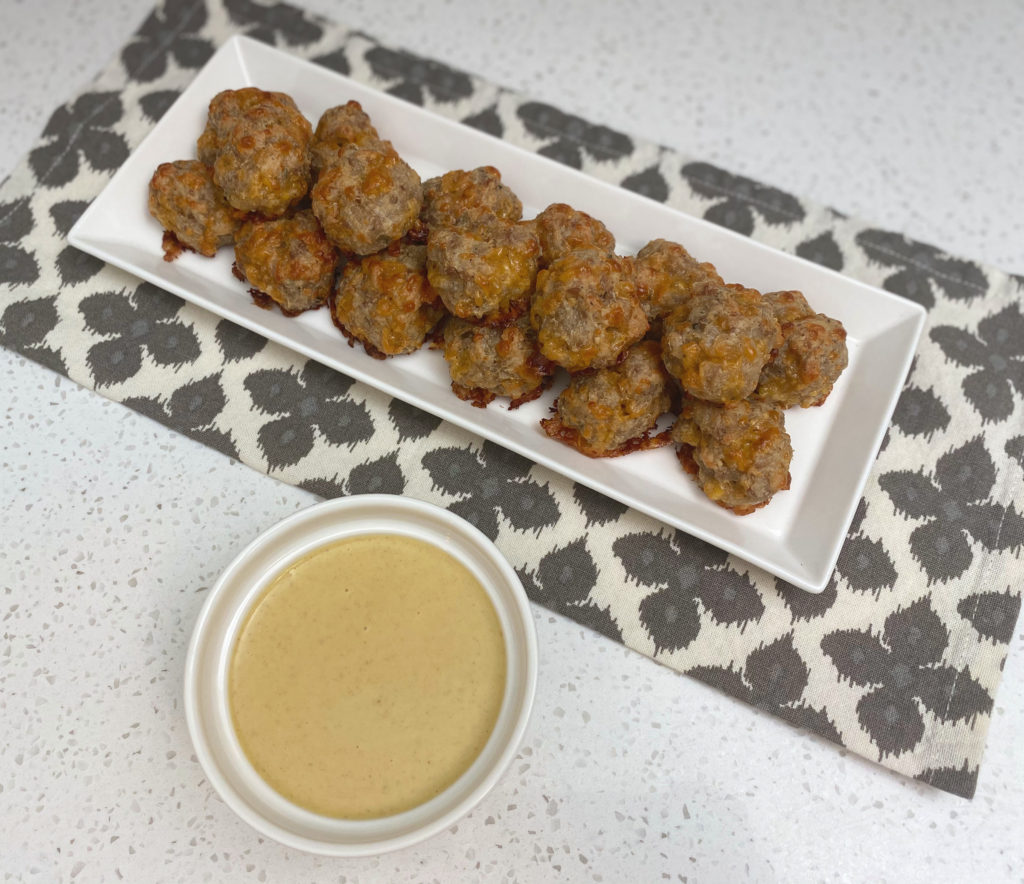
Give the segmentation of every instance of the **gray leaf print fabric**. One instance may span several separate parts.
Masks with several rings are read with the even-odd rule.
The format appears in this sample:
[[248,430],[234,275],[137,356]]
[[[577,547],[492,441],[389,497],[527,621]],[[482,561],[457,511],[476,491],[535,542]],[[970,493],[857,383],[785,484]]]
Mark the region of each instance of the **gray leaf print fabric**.
[[243,382],[257,411],[270,418],[258,431],[257,440],[271,471],[297,463],[310,453],[318,434],[333,444],[351,447],[374,436],[374,423],[365,405],[346,396],[352,380],[311,361],[306,363],[299,373],[274,369],[258,370],[247,376]]
[[984,294],[987,287],[987,280],[981,268],[970,262],[951,257],[928,245],[917,243],[897,234],[878,230],[865,230],[857,235],[856,242],[870,259],[891,271],[881,284],[889,290],[914,300],[929,308],[935,305],[937,292],[951,299],[969,301]]
[[536,533],[557,523],[559,516],[558,505],[547,488],[528,477],[532,462],[489,441],[477,453],[458,448],[444,448],[431,451],[421,461],[436,487],[461,499],[449,505],[450,510],[468,521],[493,540],[497,537],[499,516],[518,529],[528,529]]
[[949,723],[974,718],[991,710],[992,699],[980,684],[965,670],[943,665],[944,654],[949,646],[950,632],[931,607],[926,597],[888,616],[880,636],[868,631],[842,630],[826,635],[821,647],[832,660],[842,678],[857,686],[871,688],[857,703],[858,718],[882,757],[908,752],[918,745],[925,733],[925,712]]
[[839,735],[824,709],[815,709],[803,700],[808,683],[810,671],[794,645],[792,632],[753,650],[739,668],[727,667],[697,666],[686,673],[735,697],[772,713],[795,725],[813,730],[822,737],[839,742]]
[[181,300],[146,282],[132,293],[107,291],[89,295],[80,302],[79,309],[88,330],[103,337],[89,348],[86,359],[98,387],[122,382],[132,377],[141,369],[145,354],[160,366],[175,368],[196,360],[200,354],[199,341],[191,327],[173,318],[182,304]]
[[[1024,538],[1024,281],[840,215],[775,188],[600,125],[272,0],[167,0],[157,6],[93,86],[57,107],[36,145],[0,189],[0,344],[274,477],[328,497],[378,491],[430,500],[470,520],[498,544],[536,603],[730,695],[904,774],[960,795],[973,795],[1002,664],[1021,608],[1020,559]],[[245,33],[485,132],[922,304],[930,318],[907,383],[829,584],[821,595],[806,594],[736,558],[283,348],[74,250],[65,241],[70,226],[221,43],[235,33]]]
[[997,313],[986,316],[980,320],[975,335],[955,326],[938,326],[931,331],[931,337],[942,349],[947,358],[971,371],[962,381],[963,392],[984,422],[1003,420],[1011,414],[1015,404],[1024,394],[1024,319],[1017,304],[1012,304]]
[[113,172],[129,157],[129,149],[123,137],[114,130],[114,125],[119,122],[124,112],[123,104],[119,95],[113,92],[85,93],[69,105],[57,109],[45,128],[43,142],[29,153],[29,164],[41,183],[49,187],[66,185],[78,175],[83,164],[99,172]]
[[910,551],[927,572],[929,581],[947,581],[966,572],[974,560],[974,549],[979,545],[991,550],[1010,549],[1017,552],[1024,541],[1024,520],[1011,503],[1005,506],[992,501],[990,496],[996,479],[996,467],[981,437],[976,437],[964,445],[943,455],[936,461],[934,476],[929,476],[920,471],[902,470],[882,475],[879,483],[889,496],[898,512],[921,521],[909,535]]

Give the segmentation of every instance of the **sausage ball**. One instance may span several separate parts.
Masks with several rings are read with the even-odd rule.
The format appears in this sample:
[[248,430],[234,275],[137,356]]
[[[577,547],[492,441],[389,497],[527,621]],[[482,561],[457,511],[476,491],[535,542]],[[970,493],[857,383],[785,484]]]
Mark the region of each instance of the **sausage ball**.
[[213,167],[213,180],[223,191],[228,202],[235,208],[272,217],[282,214],[307,194],[311,183],[310,148],[312,127],[299,111],[291,98],[283,93],[265,91],[251,87],[221,92],[210,101],[208,123],[197,144],[199,160]]
[[330,294],[339,257],[311,212],[306,210],[285,218],[246,223],[237,234],[235,247],[236,269],[253,287],[257,293],[264,294],[277,304],[287,316],[321,306]]
[[151,178],[149,190],[149,212],[178,242],[165,240],[165,260],[174,260],[183,245],[211,258],[219,247],[233,243],[235,233],[242,222],[243,215],[228,204],[223,194],[215,185],[210,167],[196,159],[162,163]]
[[347,145],[354,144],[363,147],[375,147],[380,148],[387,143],[383,142],[368,116],[357,101],[351,100],[345,104],[333,107],[326,110],[319,119],[311,143],[312,166],[314,177],[336,160]]
[[782,325],[815,315],[814,311],[810,306],[802,293],[795,290],[765,292],[762,297],[771,308],[778,322]]
[[423,186],[423,201],[422,220],[430,227],[476,227],[497,221],[516,222],[522,218],[522,204],[513,191],[501,182],[501,174],[495,167],[485,166],[470,170],[453,170],[425,182]]
[[481,326],[456,317],[449,317],[444,328],[444,357],[447,362],[452,380],[452,390],[459,397],[483,408],[497,396],[511,398],[510,408],[514,408],[539,396],[547,386],[554,367],[540,355],[535,333],[524,315],[506,325]]
[[539,346],[544,356],[571,372],[607,367],[615,363],[626,348],[643,337],[649,325],[636,297],[631,262],[618,256],[591,250],[582,250],[569,253],[538,273],[536,291],[531,302],[530,319],[538,335]]
[[684,405],[683,411],[672,430],[672,440],[681,446],[679,456],[684,466],[711,500],[739,515],[746,515],[769,502],[775,493],[790,487],[791,440],[785,429],[783,410],[764,402],[740,401],[721,405],[691,400]]
[[722,285],[723,281],[712,264],[699,262],[680,244],[662,239],[656,239],[647,244],[637,253],[635,265],[639,297],[649,320],[653,323],[657,319],[662,319],[682,305],[697,291],[708,284]]
[[[575,375],[556,401],[557,417],[542,421],[542,426],[549,435],[567,442],[585,454],[594,457],[622,454],[637,448],[653,446],[642,444],[660,416],[670,410],[672,381],[662,364],[658,344],[652,341],[643,341],[630,348],[621,362],[613,367]],[[655,444],[664,444],[668,439],[660,439]]]
[[821,405],[828,397],[836,381],[848,364],[845,328],[840,322],[824,315],[818,314],[782,324],[783,342],[775,358],[763,368],[754,397],[785,409],[794,406],[808,407]]
[[322,172],[312,191],[312,208],[328,236],[341,250],[358,255],[367,255],[381,250],[404,235],[416,222],[421,206],[421,182],[416,172],[392,150],[366,148],[351,144],[343,149],[335,162]]
[[614,252],[615,239],[602,222],[581,211],[575,209],[564,203],[554,203],[537,215],[534,220],[541,247],[540,267],[547,267],[554,261],[572,251],[592,249],[604,252]]
[[756,291],[735,285],[725,286],[712,285],[699,291],[665,319],[662,346],[663,360],[669,372],[679,380],[684,390],[695,398],[719,403],[746,399],[756,388],[763,368],[782,341],[780,328],[771,308]]
[[537,264],[540,249],[538,239],[528,224],[495,223],[485,228],[431,228],[427,248],[427,268],[429,280],[444,304],[453,315],[470,320],[502,323],[514,318],[524,311],[537,276]]
[[334,321],[350,339],[360,341],[369,354],[379,358],[413,352],[421,347],[427,336],[442,318],[444,310],[425,276],[426,247],[404,243],[347,265],[338,281],[332,305]]

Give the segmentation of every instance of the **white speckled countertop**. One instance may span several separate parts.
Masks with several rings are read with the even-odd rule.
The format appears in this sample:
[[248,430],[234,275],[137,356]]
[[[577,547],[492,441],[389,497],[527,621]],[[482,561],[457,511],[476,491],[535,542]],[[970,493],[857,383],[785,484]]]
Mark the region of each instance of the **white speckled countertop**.
[[[213,793],[192,755],[180,702],[186,643],[206,589],[243,544],[284,515],[313,502],[312,495],[265,477],[7,351],[0,352],[0,802],[0,879],[15,881],[608,881],[1021,881],[1024,872],[1024,626],[1017,626],[996,704],[975,800],[970,802],[903,779],[535,607],[542,664],[535,714],[519,757],[492,795],[459,825],[418,847],[376,859],[340,861],[306,856],[255,836]],[[959,2],[869,2],[836,6],[796,0],[718,4],[605,3],[532,1],[516,4],[394,2],[307,1],[304,5],[393,43],[438,58],[591,119],[670,146],[968,257],[1024,273],[1024,7],[1012,0],[993,0],[974,10]],[[26,152],[55,106],[87,84],[143,19],[152,0],[4,0],[0,44],[0,177]]]

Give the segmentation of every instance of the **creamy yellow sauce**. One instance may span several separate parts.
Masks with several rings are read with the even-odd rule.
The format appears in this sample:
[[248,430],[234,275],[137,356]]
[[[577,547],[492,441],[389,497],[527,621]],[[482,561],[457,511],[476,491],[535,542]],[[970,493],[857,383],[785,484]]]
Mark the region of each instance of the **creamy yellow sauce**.
[[347,819],[377,818],[410,809],[441,793],[471,765],[486,743],[501,708],[506,674],[506,652],[499,620],[486,591],[466,567],[438,547],[406,536],[381,534],[353,537],[322,547],[275,576],[243,624],[231,661],[228,686],[231,715],[241,746],[262,779],[293,803],[320,814]]

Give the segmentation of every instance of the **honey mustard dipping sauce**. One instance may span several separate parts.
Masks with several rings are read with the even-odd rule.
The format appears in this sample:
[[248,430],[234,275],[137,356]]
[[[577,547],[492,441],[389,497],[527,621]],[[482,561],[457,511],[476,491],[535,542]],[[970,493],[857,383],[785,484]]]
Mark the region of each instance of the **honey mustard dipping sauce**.
[[244,621],[230,662],[227,691],[234,729],[245,754],[265,782],[295,804],[321,815],[349,819],[379,818],[406,811],[433,798],[457,780],[484,748],[500,712],[506,682],[506,651],[499,618],[484,588],[466,566],[435,545],[398,534],[367,534],[339,540],[313,551],[273,578]]

